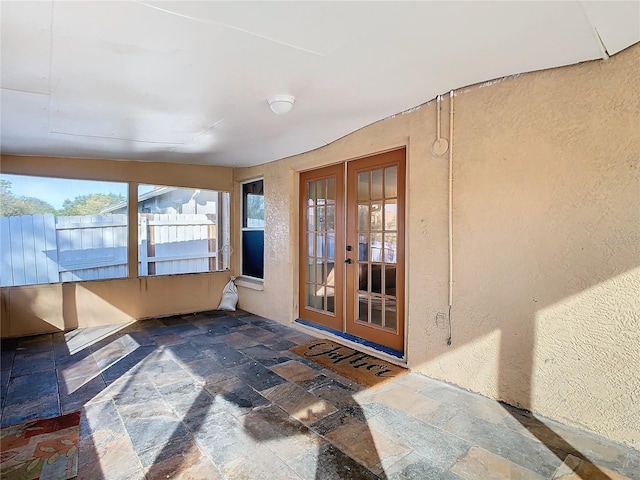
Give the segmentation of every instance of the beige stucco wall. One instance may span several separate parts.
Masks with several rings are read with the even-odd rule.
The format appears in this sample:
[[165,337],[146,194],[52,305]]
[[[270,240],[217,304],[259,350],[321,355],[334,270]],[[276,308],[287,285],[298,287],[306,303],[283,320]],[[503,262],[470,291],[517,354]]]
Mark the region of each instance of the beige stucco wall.
[[[263,291],[240,288],[240,304],[245,309],[289,324],[297,314],[297,172],[406,145],[408,158],[407,229],[407,362],[414,370],[593,431],[640,449],[640,314],[640,184],[638,168],[640,156],[640,82],[636,81],[640,63],[640,44],[607,60],[533,73],[456,91],[453,184],[454,260],[453,345],[446,346],[447,329],[436,327],[436,313],[448,311],[448,267],[447,212],[448,160],[430,155],[430,147],[435,138],[435,102],[371,125],[316,151],[257,167],[234,170],[235,182],[265,176],[265,279]],[[448,132],[447,105],[445,100],[443,132]]]
[[[130,322],[139,319],[215,309],[219,303],[223,287],[229,279],[229,272],[222,272],[137,278],[137,208],[129,212],[129,250],[130,278],[0,288],[0,334],[3,338],[59,331],[82,327]],[[3,156],[0,160],[0,170],[4,173],[130,182],[130,195],[136,196],[137,182],[162,185],[195,187],[207,189],[231,191],[233,187],[232,169],[225,167],[169,164],[165,163],[62,158]]]
[[74,328],[125,323],[140,319],[167,316],[175,314],[212,310],[218,307],[223,287],[228,280],[228,272],[193,274],[64,283],[1,288],[1,337],[14,337],[69,330]]

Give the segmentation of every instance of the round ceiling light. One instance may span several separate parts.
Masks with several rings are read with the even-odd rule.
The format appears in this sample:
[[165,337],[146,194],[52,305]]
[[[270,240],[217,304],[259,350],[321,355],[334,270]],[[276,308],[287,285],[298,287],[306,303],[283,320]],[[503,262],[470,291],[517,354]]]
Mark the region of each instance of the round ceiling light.
[[272,111],[276,114],[281,115],[289,112],[293,108],[295,101],[295,97],[288,95],[276,95],[271,97],[267,100],[270,107]]

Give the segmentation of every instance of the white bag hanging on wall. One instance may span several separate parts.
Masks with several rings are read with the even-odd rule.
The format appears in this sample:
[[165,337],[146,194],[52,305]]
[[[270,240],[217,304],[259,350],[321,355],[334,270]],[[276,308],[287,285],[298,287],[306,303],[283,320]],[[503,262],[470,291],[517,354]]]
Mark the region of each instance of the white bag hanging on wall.
[[237,288],[234,282],[236,277],[231,276],[229,282],[225,286],[223,290],[222,295],[221,301],[218,307],[218,310],[231,311],[235,311],[238,300],[238,293]]

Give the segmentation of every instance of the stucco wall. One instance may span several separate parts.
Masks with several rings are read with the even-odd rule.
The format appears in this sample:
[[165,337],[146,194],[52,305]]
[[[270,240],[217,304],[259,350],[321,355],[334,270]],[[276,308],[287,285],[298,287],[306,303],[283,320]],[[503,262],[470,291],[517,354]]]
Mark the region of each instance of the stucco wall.
[[[229,272],[222,272],[137,278],[137,211],[134,207],[129,213],[129,245],[128,254],[130,267],[129,278],[0,288],[0,333],[3,338],[51,332],[91,326],[129,322],[136,319],[215,309],[219,303],[223,287],[229,281]],[[232,169],[224,167],[143,162],[65,158],[3,156],[0,160],[0,170],[5,173],[130,182],[130,195],[137,196],[136,182],[163,185],[232,191]]]
[[125,323],[140,319],[167,316],[175,314],[212,310],[218,307],[223,287],[228,281],[229,274],[224,272],[208,273],[64,283],[1,288],[0,292],[1,306],[1,337],[15,337],[68,330],[76,328]]
[[[453,180],[454,262],[453,345],[446,346],[447,329],[436,327],[436,313],[448,311],[448,268],[447,211],[448,159],[432,157],[430,147],[435,138],[435,101],[372,125],[316,151],[257,167],[233,171],[236,182],[260,176],[265,178],[265,279],[263,291],[240,288],[241,307],[288,324],[297,316],[297,172],[386,150],[402,145],[407,145],[407,362],[414,370],[593,431],[611,439],[640,448],[640,398],[640,295],[640,183],[638,169],[640,154],[640,85],[636,76],[640,65],[639,44],[607,60],[527,74],[456,91]],[[448,132],[446,100],[443,106],[443,132]]]

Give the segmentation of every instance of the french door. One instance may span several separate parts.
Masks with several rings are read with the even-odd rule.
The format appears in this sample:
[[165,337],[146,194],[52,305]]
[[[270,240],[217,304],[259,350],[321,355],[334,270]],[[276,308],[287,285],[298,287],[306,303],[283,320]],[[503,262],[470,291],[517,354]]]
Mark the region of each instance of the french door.
[[313,171],[302,173],[300,177],[300,257],[300,296],[299,301],[301,318],[343,332],[343,310],[345,251],[344,244],[344,165],[335,165]]
[[300,317],[305,320],[379,344],[400,352],[404,352],[404,208],[405,186],[405,150],[403,149],[302,173],[300,177]]

